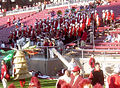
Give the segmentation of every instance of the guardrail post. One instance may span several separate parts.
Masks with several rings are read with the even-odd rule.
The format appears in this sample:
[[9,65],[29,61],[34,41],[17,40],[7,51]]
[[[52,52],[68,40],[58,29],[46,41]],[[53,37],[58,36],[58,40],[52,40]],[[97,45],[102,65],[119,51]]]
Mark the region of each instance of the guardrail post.
[[106,71],[105,68],[106,64],[105,59],[105,50],[103,53],[103,59],[104,57],[103,62],[103,69],[104,75],[106,75]]
[[82,50],[82,60],[83,58],[83,48]]
[[49,59],[49,48],[47,46],[47,59]]
[[[85,74],[84,67],[84,61],[82,64],[82,75],[84,79],[84,72]],[[83,51],[85,50],[82,49],[81,53],[82,51],[82,61],[84,57],[84,52]]]
[[77,42],[78,47],[80,47],[80,39],[78,39]]

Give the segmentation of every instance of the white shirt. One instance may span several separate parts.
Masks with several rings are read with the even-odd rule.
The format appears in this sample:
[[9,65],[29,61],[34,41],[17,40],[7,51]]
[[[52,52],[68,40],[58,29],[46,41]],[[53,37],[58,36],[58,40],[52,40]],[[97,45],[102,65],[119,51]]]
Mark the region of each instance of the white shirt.
[[57,83],[58,85],[59,80],[63,80],[67,83],[70,83],[71,79],[71,78],[66,75],[62,75],[64,76],[59,77],[56,83],[56,88],[57,88]]
[[71,78],[66,75],[61,76],[58,80],[63,80],[67,82],[68,83],[70,83],[71,79]]

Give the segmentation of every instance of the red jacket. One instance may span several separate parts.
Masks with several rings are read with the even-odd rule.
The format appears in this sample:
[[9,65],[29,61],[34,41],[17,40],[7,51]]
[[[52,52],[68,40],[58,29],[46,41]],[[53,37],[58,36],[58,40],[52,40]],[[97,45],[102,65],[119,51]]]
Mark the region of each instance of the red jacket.
[[64,29],[65,36],[67,32],[66,26]]
[[109,88],[120,88],[120,76],[118,74],[114,74],[114,75],[108,77],[107,82],[108,80]]
[[76,35],[77,31],[77,28],[74,28],[74,34],[73,34],[76,38],[77,33]]
[[92,67],[90,68],[94,68],[95,63],[95,59],[94,58],[90,58],[89,63],[89,65]]
[[79,38],[81,35],[81,28],[79,26],[78,33]]
[[37,77],[33,77],[32,76],[31,81],[30,83],[34,85],[30,85],[29,88],[41,88],[41,85]]
[[[74,81],[75,78],[72,74],[71,76],[71,83],[70,81],[71,88],[79,88],[79,83],[83,78],[79,75],[75,82]],[[73,83],[74,83],[74,84],[73,85]]]
[[82,32],[85,28],[85,23],[83,21],[82,26],[81,30],[82,28]]
[[5,71],[7,75],[7,67],[4,63],[4,65],[2,65],[1,70],[1,79],[3,79]]
[[[87,24],[85,25],[90,26],[91,20],[92,19],[88,18],[86,20]],[[87,21],[88,21],[88,22],[87,23]]]
[[114,20],[114,13],[111,13],[111,19]]
[[83,34],[81,38],[81,40],[84,40],[84,42],[87,38],[87,33],[85,32],[83,32]]
[[56,86],[58,88],[62,88],[62,87],[66,82],[63,80],[59,80],[59,81]]

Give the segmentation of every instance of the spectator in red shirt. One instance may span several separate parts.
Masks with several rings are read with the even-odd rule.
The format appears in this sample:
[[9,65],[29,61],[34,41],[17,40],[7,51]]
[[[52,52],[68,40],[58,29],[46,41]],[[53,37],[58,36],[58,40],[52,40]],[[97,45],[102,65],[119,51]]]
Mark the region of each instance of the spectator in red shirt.
[[6,76],[7,72],[7,67],[3,59],[1,62],[2,67],[1,68],[1,78],[3,86],[3,88],[7,88],[7,80]]

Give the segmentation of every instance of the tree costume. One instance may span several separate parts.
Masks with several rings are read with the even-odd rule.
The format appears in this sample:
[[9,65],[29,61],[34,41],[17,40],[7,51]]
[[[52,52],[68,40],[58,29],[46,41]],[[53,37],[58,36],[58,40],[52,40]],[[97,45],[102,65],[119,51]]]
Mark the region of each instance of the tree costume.
[[13,60],[15,73],[15,79],[14,77],[15,80],[20,79],[30,78],[32,76],[29,74],[28,67],[26,61],[24,52],[21,50],[17,50],[15,55],[14,58],[14,62]]

